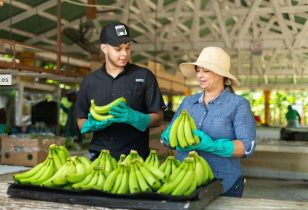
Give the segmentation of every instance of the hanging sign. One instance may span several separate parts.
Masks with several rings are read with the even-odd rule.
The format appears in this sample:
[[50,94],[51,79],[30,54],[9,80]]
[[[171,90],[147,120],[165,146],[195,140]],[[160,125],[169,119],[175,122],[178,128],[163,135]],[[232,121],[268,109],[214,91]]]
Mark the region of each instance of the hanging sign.
[[0,74],[0,86],[5,85],[12,85],[12,75],[8,74]]

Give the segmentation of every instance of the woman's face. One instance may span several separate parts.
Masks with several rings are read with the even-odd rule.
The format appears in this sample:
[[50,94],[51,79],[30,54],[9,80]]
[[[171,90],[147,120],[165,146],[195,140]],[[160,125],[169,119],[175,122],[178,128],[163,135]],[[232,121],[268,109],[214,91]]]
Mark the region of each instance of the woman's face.
[[213,72],[209,70],[199,66],[196,66],[196,76],[199,82],[200,88],[207,91],[212,91],[216,89],[220,88],[224,86],[224,77]]

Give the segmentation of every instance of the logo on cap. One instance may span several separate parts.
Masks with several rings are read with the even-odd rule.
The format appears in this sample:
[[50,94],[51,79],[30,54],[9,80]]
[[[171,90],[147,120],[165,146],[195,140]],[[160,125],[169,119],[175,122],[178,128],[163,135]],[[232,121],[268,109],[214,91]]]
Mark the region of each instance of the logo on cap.
[[119,25],[115,26],[115,27],[117,34],[117,36],[127,36],[127,32],[125,26],[123,25]]

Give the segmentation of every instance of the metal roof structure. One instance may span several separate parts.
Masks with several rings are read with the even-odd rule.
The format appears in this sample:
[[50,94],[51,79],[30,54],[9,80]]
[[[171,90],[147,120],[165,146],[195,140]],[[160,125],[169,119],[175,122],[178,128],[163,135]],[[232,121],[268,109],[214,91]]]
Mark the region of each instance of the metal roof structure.
[[[224,48],[231,56],[231,70],[239,79],[243,87],[256,88],[280,88],[295,89],[308,87],[308,21],[308,0],[302,0],[149,0],[62,0],[61,6],[62,42],[62,52],[80,57],[85,60],[90,60],[93,56],[93,52],[87,51],[63,33],[66,28],[75,28],[92,46],[99,47],[98,39],[101,28],[108,22],[116,20],[127,24],[138,43],[133,46],[133,54],[132,61],[145,64],[150,60],[162,63],[169,72],[176,72],[180,63],[190,61],[195,61],[202,48],[208,46],[218,46]],[[4,0],[4,4],[0,9],[0,38],[19,41],[31,45],[52,49],[56,49],[57,5],[57,0]],[[195,85],[194,82],[187,82],[191,85]]]

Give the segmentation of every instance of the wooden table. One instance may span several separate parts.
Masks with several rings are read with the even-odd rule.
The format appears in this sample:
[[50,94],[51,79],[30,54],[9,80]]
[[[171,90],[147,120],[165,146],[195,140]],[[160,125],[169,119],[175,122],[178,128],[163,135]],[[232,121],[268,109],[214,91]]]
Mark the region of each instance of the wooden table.
[[[281,200],[258,199],[240,198],[234,198],[221,196],[212,202],[206,208],[206,210],[229,210],[231,209],[244,210],[248,209],[253,210],[264,210],[268,209],[273,210],[282,210],[286,209],[299,210],[308,210],[308,202],[283,201]],[[71,209],[78,210],[85,209],[89,210],[94,209],[108,210],[110,208],[105,208],[99,207],[71,204],[58,203],[54,202],[49,202],[34,200],[11,198],[6,194],[8,185],[7,183],[0,183],[0,203],[1,205],[0,209],[62,209]]]

